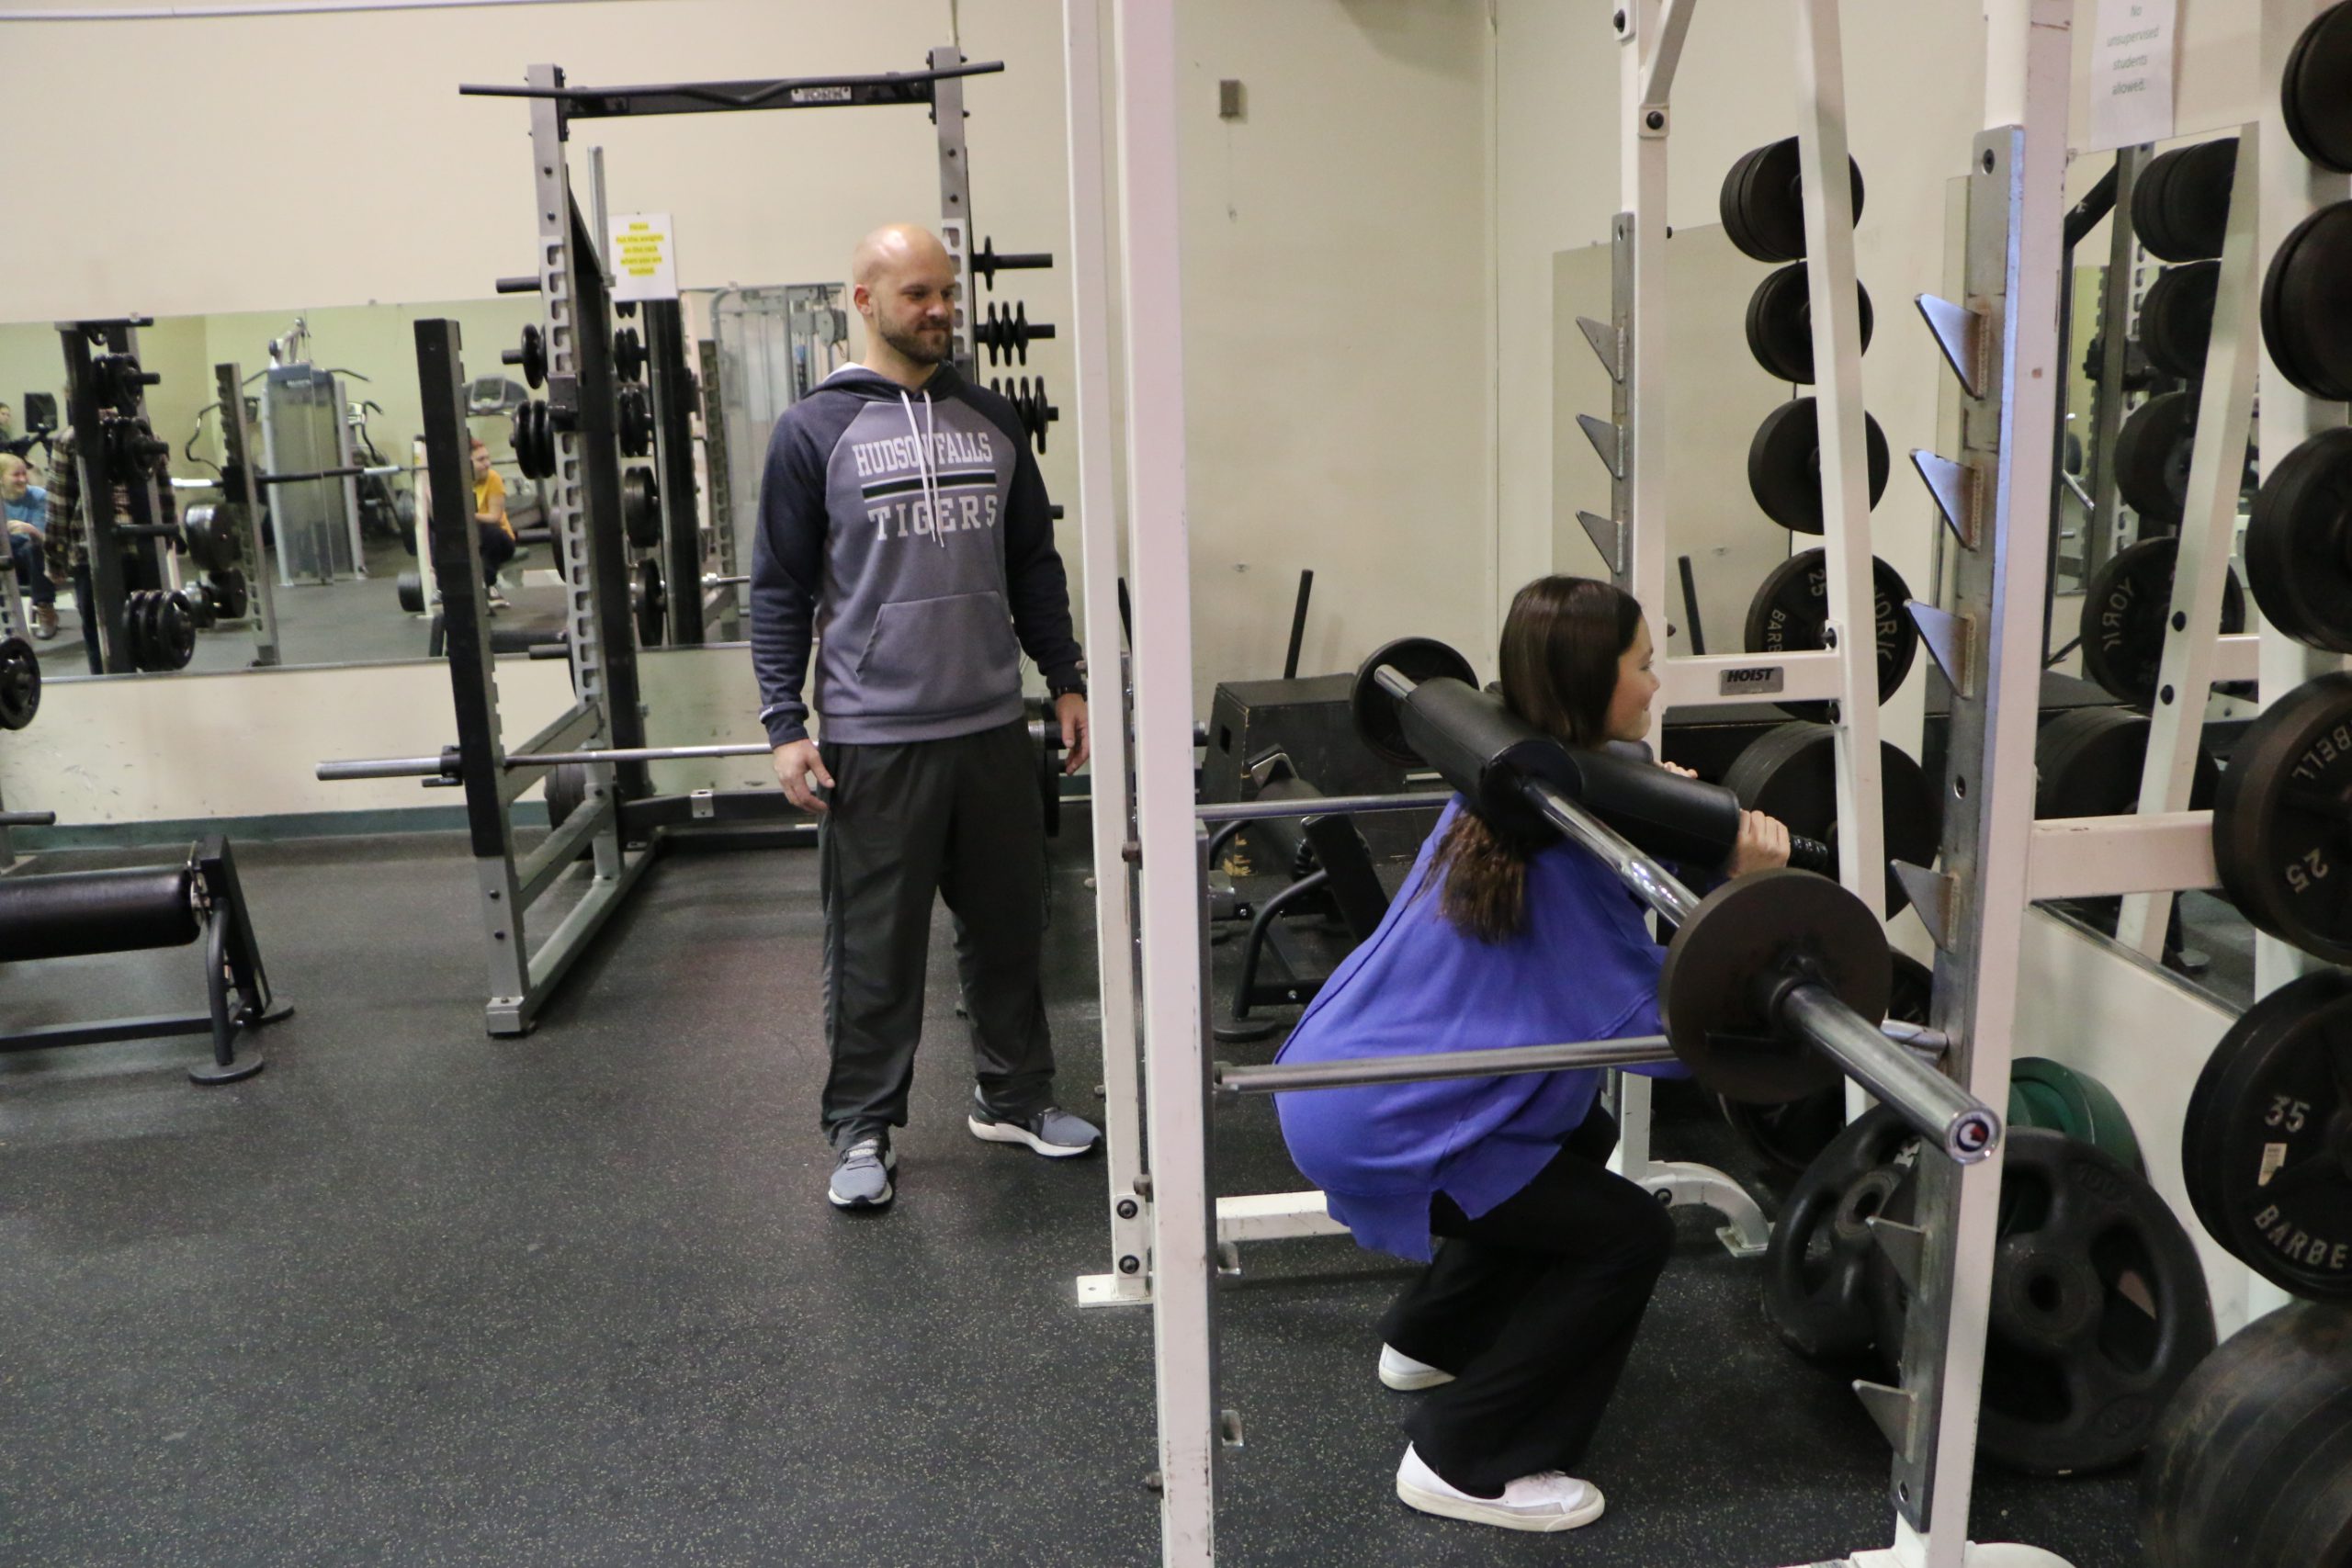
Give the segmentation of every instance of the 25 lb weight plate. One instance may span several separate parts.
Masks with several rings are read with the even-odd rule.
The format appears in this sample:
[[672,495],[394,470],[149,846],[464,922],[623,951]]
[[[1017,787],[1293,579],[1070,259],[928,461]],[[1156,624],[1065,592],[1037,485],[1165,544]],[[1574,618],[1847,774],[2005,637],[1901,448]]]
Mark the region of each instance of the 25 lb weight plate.
[[1462,654],[1435,638],[1408,637],[1392,641],[1373,651],[1358,668],[1351,695],[1351,707],[1357,733],[1368,749],[1382,759],[1400,767],[1419,767],[1423,761],[1405,742],[1398,702],[1376,683],[1376,671],[1387,665],[1416,682],[1445,676],[1476,686],[1476,671]]
[[[1750,652],[1781,654],[1822,649],[1828,615],[1824,550],[1817,548],[1795,554],[1768,575],[1752,600],[1744,630],[1744,647]],[[1873,558],[1874,607],[1879,699],[1883,704],[1900,687],[1916,658],[1919,633],[1906,608],[1910,596],[1906,584],[1890,565]],[[1792,717],[1826,722],[1832,705],[1824,700],[1777,704]]]
[[2352,672],[2323,675],[2285,694],[2249,723],[2233,750],[2214,797],[2213,842],[2221,883],[2243,916],[2260,929],[2338,964],[2352,959]]
[[[1835,731],[1825,724],[1791,723],[1766,733],[1740,753],[1722,779],[1747,809],[1761,811],[1782,821],[1792,832],[1838,847]],[[1940,843],[1939,796],[1917,762],[1891,742],[1882,742],[1881,760],[1883,845],[1887,858],[1926,866],[1933,862]],[[1885,909],[1890,918],[1907,905],[1907,896],[1890,870],[1885,875]]]
[[2352,649],[2352,428],[2337,426],[2320,431],[2278,460],[2255,498],[2245,536],[2244,553],[2250,590],[2267,619],[2277,628],[2310,646],[2342,654]]
[[[1797,263],[1769,274],[1751,297],[1746,318],[1747,341],[1758,363],[1777,379],[1810,385],[1815,378],[1808,273],[1804,264]],[[1868,292],[1857,282],[1861,348],[1867,350],[1872,336],[1873,312]]]
[[[1719,209],[1727,237],[1745,254],[1763,263],[1781,263],[1804,259],[1806,250],[1798,138],[1792,137],[1749,152],[1732,165],[1720,193]],[[1858,222],[1864,208],[1864,186],[1859,165],[1849,158],[1852,213]]]
[[[2008,1469],[2042,1475],[2101,1470],[2126,1462],[2145,1450],[2165,1404],[2215,1345],[2215,1325],[2201,1264],[2188,1236],[2162,1197],[2127,1166],[2088,1143],[2034,1127],[2011,1127],[2004,1138],[2002,1190],[1984,1354],[1977,1457]],[[1880,1354],[1892,1367],[1899,1351],[1909,1293],[1883,1255],[1872,1258],[1871,1280]],[[1883,1213],[1905,1223],[1915,1215],[1918,1178],[1915,1168],[1887,1199]]]
[[[2166,628],[2171,612],[2177,540],[2171,537],[2144,539],[2115,554],[2094,574],[2086,591],[2078,628],[2085,673],[2124,702],[2147,706],[2155,703]],[[2220,631],[2232,634],[2245,629],[2245,598],[2233,570],[2224,584]]]
[[36,649],[21,637],[11,636],[0,639],[0,729],[20,730],[28,727],[37,715],[40,702],[41,674]]
[[2208,1059],[2188,1101],[2182,1136],[2183,1168],[2193,1206],[2208,1231],[2234,1256],[2286,1291],[2310,1299],[2352,1300],[2352,1062],[2345,1044],[2352,1040],[2352,976],[2324,971],[2299,977],[2259,999],[2226,1032]]
[[[1748,483],[1757,503],[1773,522],[1793,532],[1818,535],[1824,531],[1824,509],[1817,403],[1809,395],[1784,402],[1767,415],[1752,439],[1747,459]],[[1874,417],[1864,414],[1869,502],[1873,509],[1883,493],[1889,476],[1890,456],[1884,435]]]

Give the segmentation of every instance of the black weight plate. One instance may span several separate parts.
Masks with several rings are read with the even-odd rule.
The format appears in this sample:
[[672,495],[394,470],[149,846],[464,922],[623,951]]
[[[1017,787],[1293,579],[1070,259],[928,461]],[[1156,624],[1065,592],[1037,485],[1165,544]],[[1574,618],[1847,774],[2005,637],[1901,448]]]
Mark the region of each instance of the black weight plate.
[[612,348],[614,367],[620,380],[626,383],[635,383],[642,376],[646,363],[646,353],[641,337],[635,327],[622,327],[614,335]]
[[2338,653],[2352,653],[2352,428],[2337,426],[2322,430],[2281,458],[2255,497],[2243,543],[2249,587],[2265,617],[2275,627],[2306,645]]
[[2346,83],[2352,83],[2352,5],[2336,4],[2317,17],[2299,38],[2281,77],[2282,108],[2287,128],[2298,149],[2314,164],[2337,174],[2352,173],[2352,95],[2347,95]]
[[543,792],[550,829],[560,828],[585,802],[589,781],[589,768],[583,763],[561,763],[549,769],[544,782]]
[[223,619],[235,620],[244,618],[250,608],[249,582],[241,570],[231,569],[213,572],[208,579],[219,614]]
[[[2166,1403],[2214,1346],[2216,1326],[2197,1248],[2167,1204],[2143,1179],[2101,1149],[2050,1130],[2013,1125],[2004,1137],[2002,1190],[1984,1351],[1977,1457],[2010,1470],[2046,1475],[2108,1469],[2129,1461],[2146,1448]],[[1874,1257],[1871,1282],[1881,1355],[1893,1366],[1899,1352],[1908,1293],[1891,1265]],[[1905,1222],[1917,1213],[1917,1171],[1888,1196],[1883,1213]]]
[[[1778,1105],[1749,1104],[1717,1096],[1716,1102],[1731,1127],[1770,1168],[1766,1179],[1799,1177],[1847,1127],[1846,1089],[1842,1081],[1813,1094]],[[1893,982],[1888,1018],[1923,1025],[1931,1021],[1933,971],[1917,960],[1897,950],[1891,953]]]
[[[1781,1338],[1800,1353],[1820,1360],[1857,1357],[1871,1348],[1876,1328],[1869,1287],[1871,1257],[1878,1246],[1867,1224],[1899,1184],[1917,1148],[1917,1137],[1893,1108],[1880,1105],[1838,1133],[1804,1171],[1779,1213],[1767,1251],[1763,1303],[1765,1316]],[[1834,1089],[1842,1111],[1843,1081]]]
[[1745,254],[1754,255],[1744,213],[1744,186],[1750,170],[1765,149],[1758,148],[1741,154],[1728,168],[1719,192],[1718,206],[1719,217],[1729,238]]
[[2177,149],[2152,159],[2135,185],[2131,210],[2133,229],[2143,248],[2167,262],[2188,262],[2216,257],[2221,254],[2234,173],[2238,140],[2233,136]]
[[423,613],[425,608],[425,599],[421,572],[404,571],[398,574],[396,580],[396,595],[400,609],[411,613]]
[[[1766,263],[1782,263],[1803,259],[1806,253],[1798,139],[1791,137],[1747,154],[1735,191],[1736,213],[1725,212],[1726,232],[1736,247],[1753,258]],[[1858,223],[1864,207],[1864,186],[1859,165],[1849,156],[1853,217]]]
[[160,594],[153,615],[158,649],[168,670],[185,669],[192,658],[197,636],[196,618],[190,604],[181,592],[175,591]]
[[537,324],[526,324],[521,331],[519,362],[528,386],[535,390],[544,385],[547,373],[547,364],[544,335]]
[[622,514],[625,536],[632,548],[653,548],[662,543],[662,521],[658,483],[650,468],[637,467],[625,470],[622,477]]
[[2333,1305],[2298,1303],[2267,1314],[2222,1343],[2183,1383],[2157,1422],[2140,1476],[2140,1537],[2150,1568],[2205,1568],[2234,1563],[2245,1568],[2341,1568],[2352,1560],[2352,1461],[2344,1441],[2352,1429],[2352,1315]]
[[619,389],[617,407],[616,434],[621,451],[628,457],[640,458],[650,450],[653,428],[649,391],[641,385],[626,383]]
[[[1753,356],[1774,378],[1805,385],[1815,381],[1808,276],[1805,264],[1796,263],[1768,275],[1752,296],[1746,318],[1746,335]],[[1861,348],[1867,350],[1873,333],[1874,316],[1868,292],[1858,284]]]
[[[1724,773],[1722,783],[1738,796],[1743,807],[1775,817],[1795,833],[1838,847],[1835,732],[1827,726],[1800,722],[1781,726],[1747,746]],[[1881,757],[1883,845],[1888,858],[1924,866],[1932,863],[1940,844],[1939,796],[1917,762],[1891,742],[1882,741]],[[1885,878],[1886,912],[1890,918],[1906,906],[1908,897],[1890,869]]]
[[660,564],[657,560],[648,558],[639,560],[636,565],[633,599],[635,621],[640,646],[650,647],[661,644],[666,621],[666,592]]
[[2195,1150],[2200,1162],[2191,1198],[2201,1222],[2233,1255],[2290,1293],[2312,1299],[2352,1300],[2352,976],[2320,971],[2291,981],[2256,1002],[2218,1043],[2190,1096],[2183,1130],[2183,1150]]
[[[1743,634],[1746,651],[1780,654],[1821,649],[1827,616],[1825,553],[1817,547],[1794,555],[1769,574],[1752,599]],[[1910,598],[1907,586],[1891,565],[1873,558],[1879,700],[1883,703],[1900,687],[1915,660],[1918,644],[1918,631],[1906,608]],[[1826,723],[1832,705],[1828,701],[1802,701],[1776,705],[1792,717]]]
[[[2135,813],[2151,726],[2147,716],[2121,708],[2090,707],[2065,710],[2044,724],[2037,735],[2036,756],[2038,777],[2034,813],[2037,818],[2098,817]],[[2218,784],[2219,769],[2200,745],[2194,767],[2188,809],[2210,808]]]
[[2247,725],[2233,752],[2215,795],[2213,827],[2216,863],[2222,884],[2240,911],[2253,925],[2335,964],[2352,963],[2352,674],[2339,671],[2316,678],[2279,698]]
[[38,714],[41,691],[41,675],[37,651],[21,637],[11,636],[0,639],[0,729],[20,730],[28,727]]
[[2202,378],[2212,322],[2220,267],[2219,261],[2202,261],[2163,269],[2143,299],[2137,324],[2142,345],[2148,360],[2162,371],[2192,382]]
[[152,591],[137,590],[126,594],[123,622],[129,659],[133,670],[145,672],[155,668],[147,625],[147,615],[153,598]]
[[[2147,707],[2155,702],[2168,617],[2171,612],[2177,540],[2172,536],[2144,539],[2115,554],[2094,573],[2086,590],[2079,623],[2080,647],[2086,675],[2122,701]],[[2232,570],[2224,584],[2220,632],[2243,632],[2245,622],[2244,593]]]
[[1475,670],[1462,654],[1442,642],[1427,637],[1406,637],[1390,642],[1374,650],[1358,667],[1351,694],[1351,708],[1359,739],[1376,755],[1400,767],[1419,767],[1423,761],[1405,743],[1398,702],[1377,685],[1374,676],[1382,666],[1392,666],[1415,682],[1445,676],[1476,686]]
[[[1771,520],[1792,532],[1819,535],[1825,526],[1817,401],[1808,395],[1781,405],[1768,414],[1752,439],[1747,460],[1748,482],[1756,502]],[[1883,434],[1873,416],[1864,414],[1870,506],[1876,507],[1889,479],[1890,455]]]
[[520,471],[526,478],[537,479],[548,477],[539,468],[535,429],[538,413],[544,405],[527,400],[515,408],[511,416],[510,443]]
[[2327,400],[2352,400],[2352,200],[2323,208],[2295,227],[2273,256],[2264,279],[2261,313],[2266,346],[2283,375],[2301,390]]
[[1811,873],[1781,868],[1737,877],[1711,892],[1674,934],[1657,988],[1665,1029],[1676,1053],[1707,1091],[1739,1100],[1771,1103],[1796,1100],[1840,1079],[1837,1065],[1796,1036],[1781,1034],[1764,1015],[1757,981],[1775,967],[1799,956],[1814,962],[1826,984],[1863,1017],[1874,1023],[1883,1018],[1891,993],[1891,965],[1883,927],[1866,905],[1832,881]]
[[2117,434],[2115,452],[2115,480],[2122,500],[2143,515],[2177,525],[2182,516],[2198,412],[2196,393],[2177,390],[2154,398],[2129,415]]
[[1060,830],[1062,800],[1060,785],[1062,775],[1062,751],[1060,725],[1053,704],[1048,702],[1038,716],[1041,738],[1037,746],[1038,770],[1043,827],[1047,837],[1057,837]]

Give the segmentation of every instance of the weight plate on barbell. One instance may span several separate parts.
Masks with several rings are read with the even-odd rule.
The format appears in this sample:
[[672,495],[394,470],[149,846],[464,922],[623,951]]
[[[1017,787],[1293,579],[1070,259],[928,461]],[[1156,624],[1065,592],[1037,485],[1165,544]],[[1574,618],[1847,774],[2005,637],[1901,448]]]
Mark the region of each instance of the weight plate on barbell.
[[[1817,402],[1808,395],[1782,403],[1767,415],[1752,439],[1747,458],[1747,476],[1752,495],[1770,519],[1792,532],[1817,535],[1824,531],[1824,509]],[[1870,506],[1876,507],[1888,481],[1890,459],[1886,440],[1875,418],[1864,413]]]
[[[1838,848],[1835,731],[1827,725],[1800,722],[1781,726],[1755,740],[1739,754],[1722,779],[1746,807],[1781,820],[1792,832]],[[1940,845],[1939,797],[1916,761],[1889,741],[1882,741],[1881,755],[1883,841],[1886,858],[1925,866],[1932,863]],[[1907,906],[1907,895],[1890,869],[1885,877],[1885,907],[1890,918]]]
[[2339,201],[2311,215],[2290,231],[2272,258],[2264,278],[2260,315],[2266,346],[2280,370],[2296,388],[2324,400],[2352,400],[2352,201]]
[[[2071,708],[2042,724],[2036,739],[2037,788],[2033,813],[2038,819],[2124,815],[2136,812],[2152,720],[2145,715],[2117,707]],[[2200,745],[2193,769],[2189,808],[2202,810],[2211,807],[2220,774],[2212,758]]]
[[2217,257],[2221,254],[2233,182],[2238,139],[2232,135],[2165,152],[2148,162],[2134,186],[2131,212],[2134,232],[2144,249],[2168,262],[2188,262]]
[[2303,31],[2291,51],[2281,79],[2281,104],[2286,127],[2297,148],[2314,164],[2337,174],[2352,174],[2352,97],[2348,97],[2344,85],[2352,79],[2352,5],[2337,4],[2322,12]]
[[2242,546],[2249,590],[2271,626],[2309,646],[2342,654],[2352,649],[2352,428],[2335,426],[2319,432],[2279,459],[2254,499]]
[[[1791,137],[1744,154],[1727,175],[1718,205],[1727,235],[1743,253],[1763,263],[1783,263],[1804,258],[1806,252],[1798,138]],[[1852,215],[1858,222],[1864,207],[1864,186],[1859,165],[1849,156]]]
[[[2177,540],[2166,536],[2144,539],[2115,554],[2094,573],[2086,590],[2078,625],[2084,672],[2108,692],[2126,702],[2147,707],[2156,702],[2165,640],[2172,605]],[[2245,629],[2245,597],[2233,570],[2224,583],[2220,632],[2233,635]]]
[[2203,1067],[2188,1100],[2182,1134],[2183,1169],[2196,1214],[2217,1241],[2256,1272],[2294,1294],[2314,1299],[2352,1300],[2352,976],[2324,970],[2293,980],[2256,1001],[2222,1036]]
[[[1748,1104],[1718,1096],[1715,1101],[1730,1125],[1754,1152],[1782,1177],[1800,1176],[1848,1126],[1845,1086],[1842,1081],[1801,1099],[1777,1105]],[[1893,972],[1888,1018],[1923,1025],[1929,1023],[1933,992],[1933,971],[1917,960],[1898,951],[1890,953]]]
[[[2215,1325],[2203,1269],[2193,1243],[2165,1201],[2127,1165],[2093,1145],[2052,1130],[2014,1125],[2003,1137],[2001,1192],[1987,1319],[1977,1452],[1981,1459],[2024,1473],[2050,1475],[2106,1469],[2128,1461],[2145,1449],[2166,1402],[2215,1345]],[[1880,1354],[1889,1367],[1898,1364],[1909,1292],[1883,1254],[1872,1258],[1871,1288]],[[1887,1198],[1883,1212],[1891,1222],[1913,1222],[1919,1179],[1916,1166]]]
[[2166,373],[2192,382],[2202,378],[2212,322],[2220,267],[2219,261],[2202,261],[2165,268],[2143,296],[2137,322],[2142,348],[2151,363]]
[[652,548],[661,545],[662,532],[658,483],[651,468],[635,467],[624,470],[622,477],[622,515],[625,537],[633,548]]
[[[1752,599],[1743,634],[1746,651],[1777,655],[1822,649],[1827,613],[1825,551],[1815,548],[1795,554],[1769,574]],[[1919,633],[1906,608],[1911,595],[1900,575],[1883,559],[1873,558],[1874,606],[1879,701],[1883,704],[1902,685],[1917,655]],[[1797,701],[1775,705],[1792,717],[1827,722],[1832,705],[1826,701]]]
[[41,692],[41,672],[36,649],[21,637],[11,636],[0,639],[0,729],[20,730],[28,727],[38,714]]
[[1382,645],[1359,664],[1351,694],[1351,709],[1357,735],[1374,754],[1399,767],[1419,768],[1424,761],[1405,742],[1400,703],[1377,684],[1375,675],[1380,667],[1390,666],[1415,682],[1445,676],[1476,686],[1475,668],[1457,650],[1431,637],[1405,637]]
[[2249,722],[2231,755],[2213,800],[2213,843],[2220,881],[2242,915],[2255,926],[2333,963],[2352,963],[2352,673],[2338,671],[2319,677],[2286,694]]
[[[1807,385],[1815,381],[1814,356],[1807,267],[1798,262],[1770,274],[1752,295],[1745,320],[1747,341],[1756,360],[1777,379]],[[1873,334],[1874,316],[1869,295],[1857,281],[1861,347],[1866,351]]]
[[1826,877],[1784,867],[1750,874],[1724,883],[1708,895],[1675,932],[1657,985],[1662,1021],[1675,1053],[1707,1091],[1744,1101],[1781,1102],[1800,1098],[1839,1079],[1838,1066],[1801,1038],[1781,1032],[1764,1014],[1758,977],[1797,958],[1812,963],[1824,984],[1873,1025],[1884,1018],[1892,989],[1891,962],[1883,926],[1866,904]]

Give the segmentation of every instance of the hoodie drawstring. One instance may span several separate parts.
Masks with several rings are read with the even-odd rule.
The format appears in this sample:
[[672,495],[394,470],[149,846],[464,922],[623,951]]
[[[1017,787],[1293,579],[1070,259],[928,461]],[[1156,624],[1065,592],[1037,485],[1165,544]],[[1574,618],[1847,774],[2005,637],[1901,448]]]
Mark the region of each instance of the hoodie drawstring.
[[923,391],[924,420],[922,428],[917,427],[911,401],[902,388],[899,394],[910,431],[918,447],[919,468],[924,498],[935,541],[940,548],[945,548],[941,515],[936,471],[932,459],[932,446],[935,434],[933,405],[927,388]]

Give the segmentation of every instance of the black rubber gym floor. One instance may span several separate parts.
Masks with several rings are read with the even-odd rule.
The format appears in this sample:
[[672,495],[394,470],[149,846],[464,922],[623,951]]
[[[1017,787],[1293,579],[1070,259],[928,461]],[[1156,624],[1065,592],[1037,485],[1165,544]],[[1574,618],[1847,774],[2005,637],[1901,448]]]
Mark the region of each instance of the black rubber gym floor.
[[[1102,1162],[1047,1162],[966,1133],[967,1062],[943,920],[897,1209],[864,1217],[831,1210],[813,1105],[823,1066],[812,857],[804,852],[675,855],[660,864],[526,1039],[482,1035],[481,937],[461,841],[439,836],[240,846],[242,868],[274,980],[300,1011],[265,1034],[266,1073],[226,1089],[187,1083],[196,1039],[0,1056],[0,1563],[1144,1564],[1159,1561],[1148,1312],[1075,1307],[1072,1280],[1107,1264]],[[1242,1412],[1248,1446],[1229,1456],[1217,1540],[1233,1564],[1797,1564],[1889,1542],[1885,1446],[1838,1378],[1783,1351],[1759,1320],[1756,1264],[1732,1260],[1691,1213],[1591,1465],[1610,1515],[1568,1538],[1523,1537],[1414,1515],[1393,1497],[1403,1396],[1376,1385],[1374,1319],[1401,1269],[1338,1238],[1255,1246],[1222,1297],[1224,1403]],[[2136,1563],[2129,1474],[2046,1483],[1984,1476],[1972,1534],[2042,1544],[2085,1568]],[[0,1005],[16,1022],[181,1010],[201,992],[193,949],[0,968]],[[1068,1102],[1089,1111],[1100,1075],[1083,839],[1059,844],[1049,980]],[[1227,1192],[1295,1188],[1267,1105],[1222,1111],[1218,1178]],[[1713,1115],[1667,1096],[1659,1153],[1739,1164]],[[55,854],[41,869],[166,858]]]

